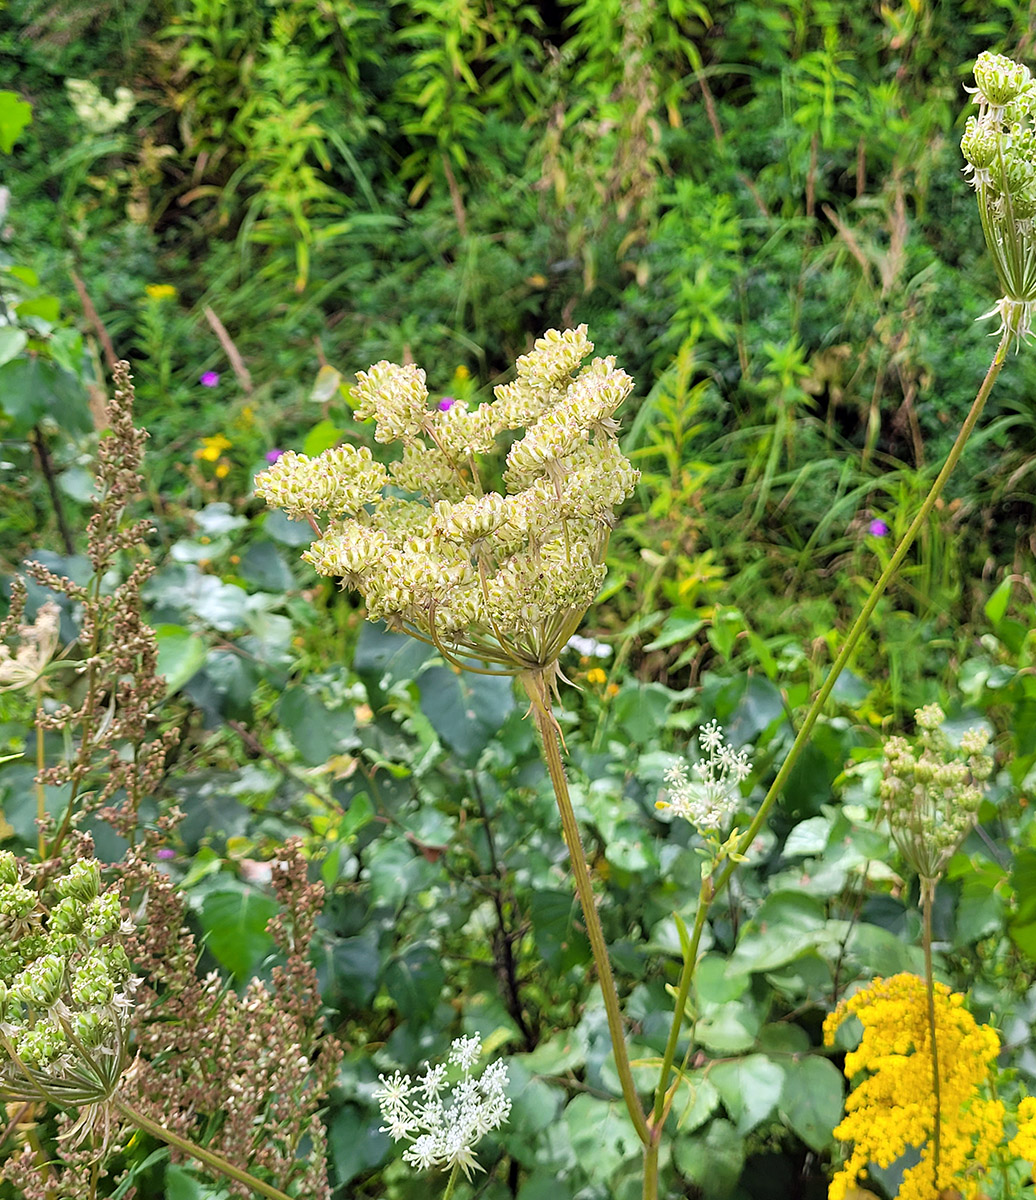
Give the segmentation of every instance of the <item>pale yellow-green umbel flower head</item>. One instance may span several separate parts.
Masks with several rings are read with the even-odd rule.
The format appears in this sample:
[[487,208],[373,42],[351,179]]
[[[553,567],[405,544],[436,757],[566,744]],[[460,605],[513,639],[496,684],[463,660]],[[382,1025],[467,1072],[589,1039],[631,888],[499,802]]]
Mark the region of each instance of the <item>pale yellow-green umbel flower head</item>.
[[1033,222],[1036,217],[1036,86],[1028,68],[1002,55],[984,51],[974,63],[975,88],[969,88],[979,113],[968,117],[960,148],[969,165],[964,169],[976,191],[985,241],[994,261],[1003,295],[986,316],[998,315],[1001,323],[998,333],[1009,331],[1016,346],[1031,335],[1036,297],[1036,232]]
[[[313,458],[289,452],[256,478],[256,493],[294,518],[309,519],[320,534],[303,556],[322,575],[336,577],[365,596],[367,616],[435,645],[449,662],[494,673],[513,674],[552,667],[599,590],[606,572],[604,556],[616,509],[631,493],[640,475],[617,447],[615,413],[634,383],[609,357],[581,365],[594,349],[584,325],[574,330],[547,332],[517,364],[517,379],[495,388],[495,399],[469,410],[463,404],[429,405],[424,370],[382,362],[359,374],[354,396],[358,419],[374,419],[376,442],[401,444],[402,455],[385,468],[366,447],[340,446]],[[486,462],[508,430],[517,434],[506,456],[503,493],[485,489]]]

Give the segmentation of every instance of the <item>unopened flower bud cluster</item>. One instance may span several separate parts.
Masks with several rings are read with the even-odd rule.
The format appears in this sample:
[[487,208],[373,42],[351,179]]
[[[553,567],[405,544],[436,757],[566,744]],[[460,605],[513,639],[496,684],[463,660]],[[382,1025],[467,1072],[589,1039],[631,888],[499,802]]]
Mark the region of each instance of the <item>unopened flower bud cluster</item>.
[[1003,295],[989,315],[1000,316],[1000,331],[1009,330],[1017,343],[1031,334],[1036,291],[1036,240],[1032,221],[1036,214],[1036,87],[1028,68],[1002,55],[984,51],[974,66],[975,87],[966,89],[973,94],[979,113],[968,118],[960,149],[969,165],[964,169],[976,191],[985,239],[995,264]]
[[918,746],[897,735],[886,740],[884,774],[879,793],[893,838],[909,864],[923,880],[934,881],[940,877],[948,861],[974,825],[994,762],[986,752],[988,734],[980,729],[969,729],[961,738],[959,748],[952,745],[943,730],[944,712],[934,703],[917,710],[914,716],[920,731]]
[[125,933],[118,891],[102,891],[99,866],[95,860],[77,860],[64,875],[36,890],[32,869],[9,852],[0,852],[0,1049],[0,1097],[9,1100],[52,1100],[78,1106],[97,1104],[109,1098],[126,1063],[125,1031],[137,982],[118,936]]
[[[303,557],[321,574],[338,578],[365,596],[367,616],[435,644],[446,657],[473,656],[508,674],[553,664],[599,590],[605,574],[604,555],[616,507],[630,495],[640,475],[618,449],[614,413],[633,387],[633,380],[608,357],[580,367],[593,348],[584,325],[574,330],[548,332],[517,364],[517,379],[495,389],[495,399],[468,410],[462,402],[431,407],[422,369],[381,362],[358,375],[356,417],[375,420],[374,440],[401,445],[401,456],[385,468],[366,448],[338,447],[313,458],[289,452],[256,478],[256,494],[298,518],[327,517],[326,527]],[[506,457],[503,494],[484,488],[484,462],[507,431],[519,432]]]
[[668,799],[656,801],[656,808],[671,810],[674,814],[687,820],[703,834],[712,834],[727,826],[741,803],[740,784],[751,774],[751,763],[746,749],[736,750],[726,740],[720,725],[714,720],[701,727],[698,738],[702,759],[692,765],[690,779],[684,762],[678,762],[666,772],[665,778],[669,786]]
[[474,1148],[485,1134],[503,1124],[509,1116],[511,1103],[504,1090],[508,1081],[507,1065],[498,1061],[489,1064],[478,1079],[472,1078],[471,1072],[481,1053],[481,1040],[477,1035],[453,1040],[449,1062],[461,1070],[461,1079],[449,1087],[447,1065],[425,1065],[425,1075],[417,1081],[396,1071],[391,1077],[380,1076],[381,1087],[375,1091],[385,1124],[381,1129],[394,1139],[410,1141],[403,1160],[420,1170],[432,1167],[460,1168],[470,1180],[472,1171],[482,1170],[474,1155]]

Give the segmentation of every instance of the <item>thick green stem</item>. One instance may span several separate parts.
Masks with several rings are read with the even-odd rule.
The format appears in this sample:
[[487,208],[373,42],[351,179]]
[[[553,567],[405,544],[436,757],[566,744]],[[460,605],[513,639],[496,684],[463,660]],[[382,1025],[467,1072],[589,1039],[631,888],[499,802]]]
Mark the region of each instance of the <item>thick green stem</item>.
[[923,944],[929,1030],[931,1047],[933,1106],[932,1166],[933,1170],[933,1194],[938,1193],[939,1172],[941,1156],[941,1097],[932,960],[932,909],[934,901],[935,881],[921,878],[921,898],[923,918]]
[[293,1200],[287,1194],[249,1174],[218,1154],[194,1143],[167,1129],[134,1108],[116,1095],[111,1099],[114,1106],[129,1122],[160,1140],[172,1146],[221,1174],[272,1200]]
[[[852,655],[878,603],[928,518],[950,475],[956,466],[967,442],[977,423],[1002,366],[1013,335],[1005,329],[985,378],[944,463],[927,496],[872,590],[849,632],[838,655],[807,713],[790,750],[763,801],[755,818],[738,844],[738,855],[746,853],[768,817],[777,797],[783,789],[799,756],[807,744],[813,728],[839,677]],[[733,855],[716,878],[715,892],[719,895],[737,867],[737,857]]]
[[614,1057],[626,1106],[642,1144],[646,1147],[652,1143],[651,1132],[633,1080],[618,997],[602,928],[595,904],[592,885],[570,797],[559,745],[558,730],[551,713],[549,687],[543,671],[522,673],[521,678],[530,698],[547,768],[553,787],[571,862],[576,892],[582,911],[604,1002]]
[[459,1165],[454,1163],[443,1198],[443,1200],[451,1200],[455,1187],[459,1171]]

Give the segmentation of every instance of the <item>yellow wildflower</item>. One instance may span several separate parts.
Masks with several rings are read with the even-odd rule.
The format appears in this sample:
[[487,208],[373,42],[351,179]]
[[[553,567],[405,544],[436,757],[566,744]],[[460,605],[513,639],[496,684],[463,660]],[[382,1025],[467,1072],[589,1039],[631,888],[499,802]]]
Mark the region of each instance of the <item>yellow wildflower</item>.
[[202,446],[194,451],[194,457],[209,462],[217,462],[224,451],[230,448],[232,444],[224,435],[218,434],[213,436],[200,438]]
[[147,295],[151,300],[160,301],[168,299],[175,299],[178,294],[177,288],[169,284],[152,284],[146,286],[145,290]]
[[1009,1144],[1010,1152],[1016,1157],[1025,1160],[1031,1164],[1036,1164],[1036,1097],[1025,1097],[1019,1103],[1016,1115],[1018,1127],[1016,1135]]
[[470,373],[469,369],[466,365],[462,364],[455,368],[454,374],[454,378],[461,381],[466,380],[470,377]]
[[596,685],[607,683],[607,675],[605,671],[598,667],[594,667],[587,672],[586,679],[589,684]]
[[231,468],[229,462],[222,458],[218,463],[214,472],[217,478],[221,479],[226,478],[229,473]]
[[850,1013],[858,1017],[865,1030],[859,1047],[846,1055],[844,1071],[848,1080],[867,1072],[846,1100],[846,1118],[833,1130],[836,1138],[854,1143],[851,1155],[831,1182],[828,1200],[845,1200],[870,1162],[887,1168],[912,1147],[921,1149],[920,1162],[905,1172],[896,1200],[926,1200],[954,1189],[969,1200],[979,1194],[981,1174],[1003,1140],[1004,1105],[981,1094],[1000,1049],[999,1037],[990,1026],[979,1026],[964,1006],[963,996],[936,982],[934,992],[936,1043],[939,1071],[939,1155],[935,1164],[934,1139],[936,1113],[926,985],[914,975],[901,974],[885,980],[880,978],[841,1004],[824,1020],[825,1043],[833,1044],[835,1031]]

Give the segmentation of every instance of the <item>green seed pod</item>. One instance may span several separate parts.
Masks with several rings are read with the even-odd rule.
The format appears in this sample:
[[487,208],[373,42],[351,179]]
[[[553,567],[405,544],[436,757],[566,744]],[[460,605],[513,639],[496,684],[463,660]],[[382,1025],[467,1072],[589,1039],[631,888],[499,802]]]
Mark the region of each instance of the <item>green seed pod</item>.
[[56,881],[57,892],[63,897],[74,897],[84,902],[88,902],[100,894],[101,886],[100,873],[98,863],[94,860],[81,860],[73,863],[67,876]]

